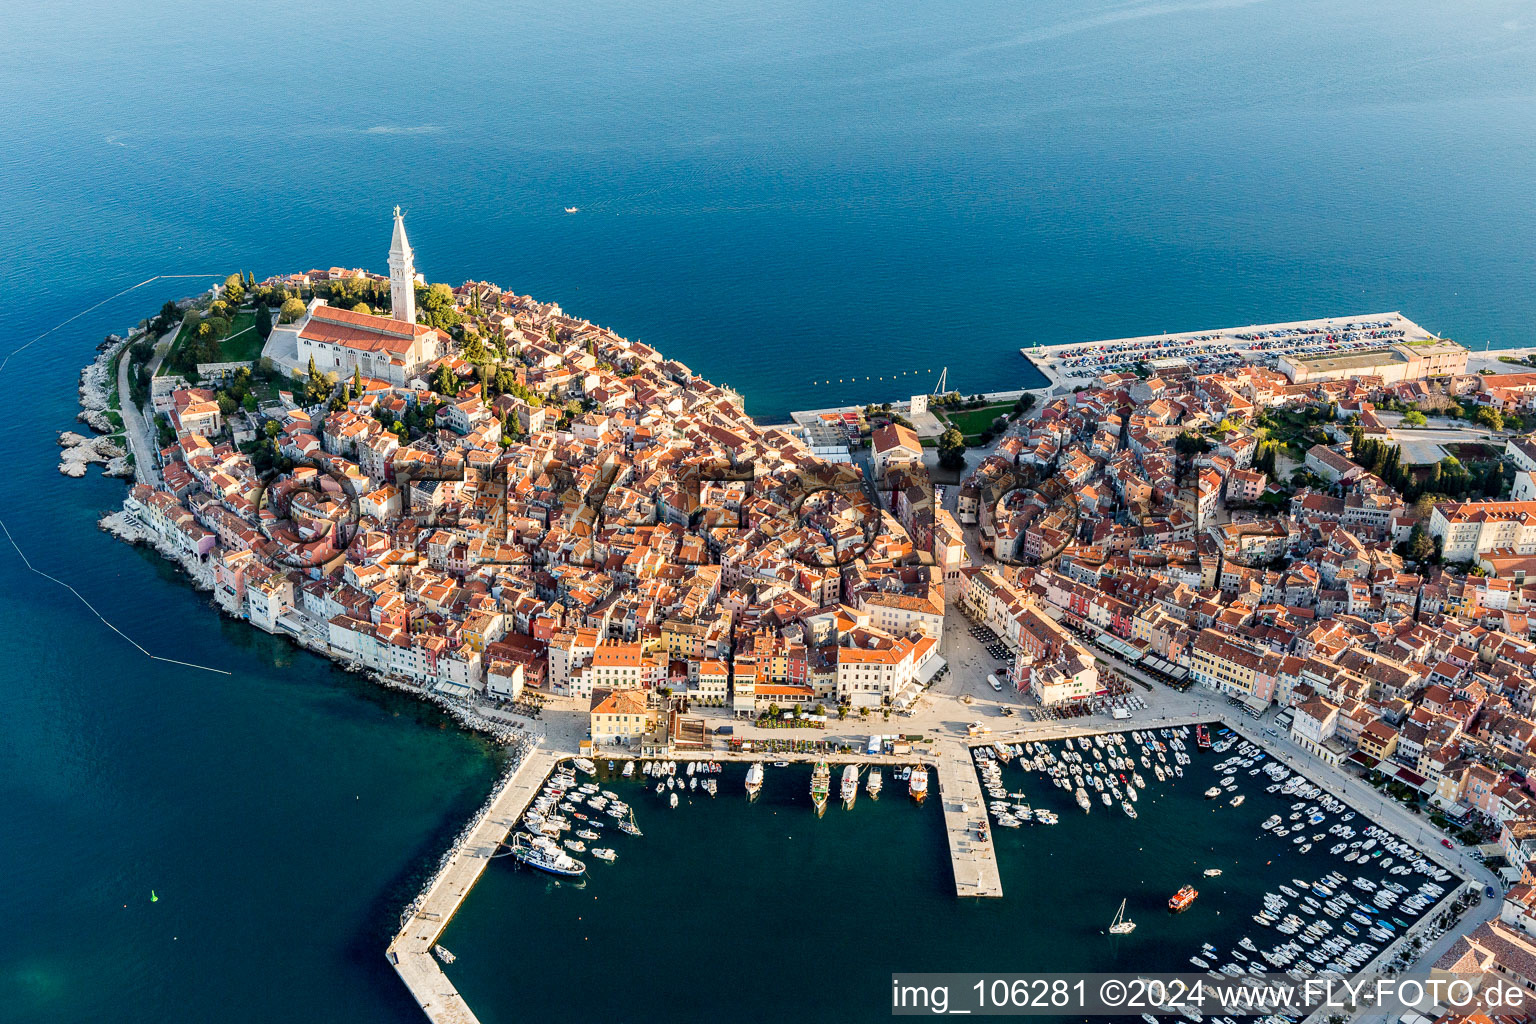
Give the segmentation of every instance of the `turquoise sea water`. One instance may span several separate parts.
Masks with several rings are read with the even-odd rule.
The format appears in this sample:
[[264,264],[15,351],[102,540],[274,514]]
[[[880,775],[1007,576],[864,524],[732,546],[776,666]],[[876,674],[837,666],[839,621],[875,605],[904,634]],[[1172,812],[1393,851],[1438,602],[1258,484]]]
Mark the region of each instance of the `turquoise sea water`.
[[[420,266],[432,280],[490,279],[609,325],[742,390],[755,414],[907,395],[931,375],[830,388],[811,381],[949,368],[951,384],[967,390],[1031,383],[1019,345],[1393,308],[1468,344],[1529,345],[1535,316],[1536,14],[1528,2],[995,2],[898,7],[863,2],[503,4],[218,7],[166,0],[130,4],[18,0],[0,24],[0,344],[6,352],[99,300],[155,274],[384,265],[390,206],[405,206]],[[97,341],[192,287],[161,283],[105,306],[12,360],[0,377],[11,395],[0,516],[41,567],[73,583],[148,647],[228,667],[233,679],[148,662],[0,546],[0,868],[19,927],[0,952],[0,1020],[289,1020],[416,1020],[378,953],[401,904],[495,773],[494,759],[429,716],[215,616],[154,560],[99,535],[93,521],[123,493],[116,481],[65,481],[54,472],[54,432],[73,426],[75,376]],[[914,879],[895,894],[940,890],[947,867],[915,832],[903,841]],[[861,907],[868,970],[883,969],[897,903]],[[777,891],[731,876],[732,911],[746,929],[776,905]],[[874,829],[848,833],[854,847],[887,843]]]

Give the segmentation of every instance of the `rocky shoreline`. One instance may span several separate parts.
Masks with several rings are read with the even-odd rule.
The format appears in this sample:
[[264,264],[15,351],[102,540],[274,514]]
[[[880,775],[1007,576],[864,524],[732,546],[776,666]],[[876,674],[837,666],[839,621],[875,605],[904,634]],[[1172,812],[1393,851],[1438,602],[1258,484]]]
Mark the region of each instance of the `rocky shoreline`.
[[81,371],[78,391],[81,408],[76,419],[87,425],[99,437],[90,437],[71,431],[61,431],[58,440],[64,450],[59,466],[61,474],[73,478],[82,478],[91,464],[104,465],[104,475],[132,479],[133,469],[121,440],[122,430],[111,418],[112,413],[122,416],[110,407],[114,383],[110,376],[115,359],[144,332],[135,329],[127,338],[111,334],[99,345],[96,358]]

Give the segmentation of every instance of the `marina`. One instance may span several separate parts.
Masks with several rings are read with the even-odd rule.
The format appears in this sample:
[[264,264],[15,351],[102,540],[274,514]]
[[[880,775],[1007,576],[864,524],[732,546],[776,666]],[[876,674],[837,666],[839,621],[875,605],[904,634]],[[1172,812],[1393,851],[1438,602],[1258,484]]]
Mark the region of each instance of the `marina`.
[[1384,313],[1154,335],[1092,342],[1020,348],[1019,352],[1055,386],[1068,389],[1106,373],[1132,373],[1140,366],[1154,372],[1168,366],[1187,366],[1199,373],[1209,373],[1246,363],[1274,367],[1282,355],[1345,355],[1379,349],[1389,345],[1439,340],[1432,333],[1397,312]]
[[[593,775],[561,768],[529,806],[564,819],[567,836],[585,819],[625,817],[635,835],[601,829],[609,854],[576,877],[533,871],[498,856],[445,934],[458,957],[444,968],[478,1008],[514,1006],[495,992],[506,984],[505,970],[465,951],[490,951],[511,940],[509,922],[535,915],[553,922],[553,983],[574,970],[589,937],[601,929],[607,941],[640,942],[668,878],[718,871],[719,850],[731,850],[730,871],[755,878],[754,893],[815,890],[818,913],[796,918],[797,940],[835,951],[855,942],[842,915],[884,899],[900,914],[933,923],[923,965],[951,971],[1004,954],[1063,970],[1204,970],[1229,977],[1280,970],[1301,978],[1324,970],[1357,970],[1386,956],[1462,884],[1433,851],[1414,849],[1363,813],[1267,755],[1248,737],[1217,721],[1198,745],[1193,724],[1146,729],[1082,729],[1049,738],[939,744],[924,760],[796,755],[776,763],[716,753],[711,761],[598,762]],[[736,935],[741,949],[698,952],[693,967],[749,984],[748,961],[773,955],[775,947],[755,929]],[[1058,942],[1036,930],[1007,927],[1021,902],[1055,925]],[[937,775],[938,800],[914,800],[910,780],[917,766]],[[747,896],[746,919],[770,923],[778,916],[762,896]],[[885,799],[860,801],[856,790],[879,769]],[[598,993],[594,1011],[624,1015],[620,1005]],[[956,895],[1000,897],[1006,884],[1021,895],[1015,899],[955,899]],[[687,994],[678,1014],[704,1013]],[[640,983],[621,967],[616,981]],[[847,1020],[869,1016],[849,1005]],[[951,879],[939,865],[948,853]]]

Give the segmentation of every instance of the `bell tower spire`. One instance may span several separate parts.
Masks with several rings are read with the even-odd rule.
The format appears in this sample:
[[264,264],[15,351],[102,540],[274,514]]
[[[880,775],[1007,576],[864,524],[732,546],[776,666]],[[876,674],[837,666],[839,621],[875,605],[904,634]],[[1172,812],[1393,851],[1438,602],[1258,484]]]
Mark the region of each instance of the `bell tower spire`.
[[414,254],[408,242],[400,208],[396,206],[394,210],[394,222],[392,242],[389,254],[389,261],[391,293],[391,314],[394,319],[415,324],[415,281]]

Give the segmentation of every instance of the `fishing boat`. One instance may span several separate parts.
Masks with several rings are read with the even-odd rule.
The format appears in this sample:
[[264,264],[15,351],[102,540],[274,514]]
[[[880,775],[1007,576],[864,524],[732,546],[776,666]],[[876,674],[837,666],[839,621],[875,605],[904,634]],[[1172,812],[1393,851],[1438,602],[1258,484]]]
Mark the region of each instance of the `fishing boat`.
[[851,808],[856,800],[858,788],[858,767],[850,763],[845,768],[841,778],[840,795],[845,808]]
[[1209,749],[1211,745],[1211,741],[1208,728],[1205,724],[1201,724],[1196,727],[1196,736],[1197,746],[1201,749]]
[[1245,795],[1239,794],[1229,802],[1232,807],[1240,807],[1245,801]]
[[635,761],[631,760],[626,762],[622,772],[623,777],[628,778],[633,777]]
[[452,964],[456,958],[451,952],[444,947],[438,945],[433,947],[433,952],[444,964]]
[[754,799],[759,795],[764,779],[764,771],[761,762],[753,762],[749,767],[746,777],[745,786],[750,799]]
[[616,859],[616,852],[610,848],[595,848],[591,851],[593,856],[603,861],[611,863]]
[[572,762],[576,768],[585,773],[590,774],[595,774],[596,768],[594,762],[586,758],[575,758]]
[[830,770],[826,762],[818,761],[814,768],[810,788],[810,792],[818,815],[824,811],[827,803],[830,784]]
[[1207,799],[1214,799],[1219,797],[1223,794],[1221,788],[1217,786],[1213,786],[1206,790],[1204,794]]
[[513,855],[519,862],[536,869],[560,876],[573,877],[581,875],[585,870],[584,864],[560,850],[553,840],[543,836],[532,836],[519,832],[513,839],[512,849]]
[[1171,912],[1181,912],[1189,907],[1198,897],[1198,892],[1194,887],[1186,885],[1182,888],[1169,899],[1168,905]]
[[867,776],[866,783],[866,789],[871,799],[877,799],[880,792],[883,786],[883,775],[880,769],[872,768]]
[[1136,929],[1136,923],[1125,916],[1126,900],[1122,899],[1120,906],[1108,929],[1110,935],[1127,935]]
[[669,796],[669,801],[670,807],[675,808],[678,806],[679,800],[677,792],[672,792]]
[[713,778],[708,778],[703,784],[706,791],[712,798],[717,794],[717,781]]
[[919,765],[911,770],[909,782],[909,792],[913,799],[922,802],[926,797],[928,786],[929,776],[927,767]]
[[1085,788],[1077,787],[1075,794],[1076,801],[1086,814],[1091,812],[1091,801]]

